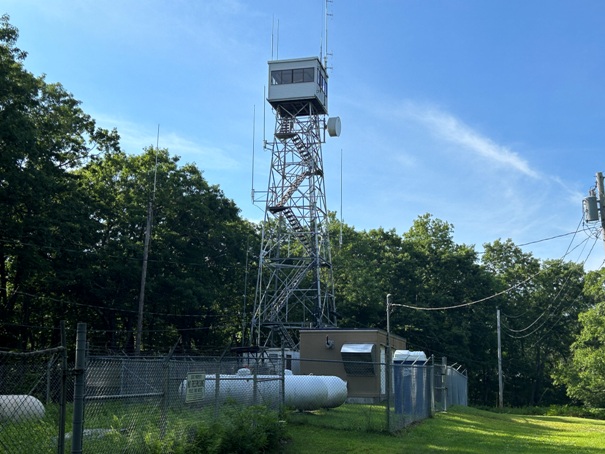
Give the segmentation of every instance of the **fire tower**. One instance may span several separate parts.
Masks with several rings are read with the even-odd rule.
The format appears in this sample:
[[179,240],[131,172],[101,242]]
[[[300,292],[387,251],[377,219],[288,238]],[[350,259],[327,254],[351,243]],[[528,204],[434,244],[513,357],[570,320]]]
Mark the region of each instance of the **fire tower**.
[[266,142],[265,147],[272,152],[268,186],[264,199],[265,211],[251,331],[251,345],[297,349],[300,328],[315,328],[336,326],[334,287],[328,229],[328,213],[326,202],[322,149],[326,136],[339,136],[341,120],[337,117],[326,119],[328,112],[328,78],[326,69],[317,57],[297,59],[269,61],[269,84],[267,100],[275,111],[275,125],[274,140]]

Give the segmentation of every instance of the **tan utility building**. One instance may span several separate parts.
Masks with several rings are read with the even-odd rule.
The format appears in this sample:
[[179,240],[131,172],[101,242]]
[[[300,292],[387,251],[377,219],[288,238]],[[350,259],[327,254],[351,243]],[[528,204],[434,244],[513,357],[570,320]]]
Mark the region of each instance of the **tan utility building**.
[[[386,331],[377,329],[300,329],[300,374],[328,375],[337,376],[346,381],[348,389],[348,401],[359,403],[376,403],[384,399],[386,395],[386,355],[387,335]],[[390,339],[391,354],[398,350],[406,350],[406,342],[404,338],[391,334]]]

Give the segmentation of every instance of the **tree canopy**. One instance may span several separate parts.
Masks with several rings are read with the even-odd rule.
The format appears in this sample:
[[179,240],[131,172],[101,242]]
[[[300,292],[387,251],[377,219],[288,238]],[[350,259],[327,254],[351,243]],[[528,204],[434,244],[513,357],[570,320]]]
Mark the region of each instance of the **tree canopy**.
[[128,155],[120,149],[118,132],[98,128],[94,120],[82,110],[80,103],[59,84],[47,83],[43,77],[35,77],[24,68],[25,53],[15,47],[18,33],[4,15],[0,23],[0,155],[0,305],[3,323],[0,333],[3,347],[38,348],[57,338],[56,326],[60,320],[88,321],[108,348],[130,351],[137,312],[143,255],[143,240],[148,214],[153,216],[153,232],[149,262],[145,327],[147,349],[165,348],[180,336],[187,347],[222,344],[235,334],[240,310],[248,242],[254,245],[254,227],[239,217],[239,209],[214,185],[210,185],[194,165],[179,165],[179,158],[170,156],[167,150],[148,148],[140,155]]
[[593,305],[587,310],[579,315],[580,330],[571,346],[569,356],[560,362],[554,374],[555,382],[566,387],[567,393],[571,398],[594,407],[605,407],[605,269],[588,273],[585,283],[584,290],[585,295],[592,300]]

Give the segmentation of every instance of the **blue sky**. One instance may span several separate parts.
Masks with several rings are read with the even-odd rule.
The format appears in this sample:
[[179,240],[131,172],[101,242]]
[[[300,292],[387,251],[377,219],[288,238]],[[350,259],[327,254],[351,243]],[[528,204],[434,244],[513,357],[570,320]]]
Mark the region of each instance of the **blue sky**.
[[[541,259],[586,260],[587,269],[600,268],[604,257],[602,240],[595,240],[595,224],[576,234],[541,242],[537,241],[575,231],[582,220],[581,200],[595,184],[595,172],[605,170],[605,52],[605,2],[597,0],[433,0],[335,0],[329,4],[328,30],[330,115],[342,117],[342,136],[323,145],[328,207],[359,231],[380,227],[406,232],[415,218],[427,212],[454,225],[454,241],[474,245],[481,252],[483,243],[509,238]],[[256,191],[266,190],[270,153],[262,151],[263,123],[269,139],[275,122],[270,108],[264,105],[263,92],[267,82],[267,61],[273,57],[294,58],[319,55],[324,33],[324,0],[293,2],[280,0],[129,1],[3,0],[1,9],[20,30],[19,47],[29,52],[25,68],[67,87],[101,126],[119,129],[124,150],[134,154],[155,143],[157,129],[160,124],[160,146],[203,169],[207,181],[220,186],[250,220],[262,220],[263,210],[251,201],[252,174]],[[341,212],[341,153],[343,198]],[[252,145],[256,162],[252,171]]]

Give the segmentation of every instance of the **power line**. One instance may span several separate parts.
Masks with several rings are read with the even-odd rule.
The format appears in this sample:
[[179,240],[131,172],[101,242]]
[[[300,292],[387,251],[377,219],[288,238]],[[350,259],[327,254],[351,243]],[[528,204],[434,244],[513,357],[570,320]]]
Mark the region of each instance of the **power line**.
[[[60,327],[54,327],[22,324],[0,323],[0,327],[24,328],[31,329],[51,331],[59,331]],[[99,333],[132,334],[134,329],[92,329],[88,328],[86,332],[93,333]],[[213,327],[206,326],[202,327],[182,328],[176,328],[177,332],[194,331],[207,331],[213,329]],[[147,333],[174,332],[175,327],[164,329],[145,329],[141,332]],[[75,330],[71,327],[66,327],[65,330]]]
[[[569,269],[565,281],[555,296],[553,300],[549,305],[534,321],[524,328],[519,330],[514,329],[509,327],[504,324],[501,325],[509,331],[516,333],[520,333],[528,330],[540,320],[549,310],[549,309],[553,307],[553,303],[558,299],[568,283],[571,276],[571,269]],[[589,257],[596,242],[596,239],[589,253]],[[581,244],[587,242],[586,238]],[[540,329],[544,324],[544,323],[537,328]]]
[[[423,311],[436,311],[456,309],[470,306],[490,300],[509,292],[531,280],[546,270],[543,268],[531,275],[526,279],[511,286],[504,290],[484,298],[466,303],[464,303],[442,307],[422,307],[403,304],[391,304],[392,306],[405,307],[405,308]],[[577,227],[575,232],[558,236],[556,237],[565,236],[570,234],[574,235],[564,255],[559,261],[561,261],[571,252],[569,249],[576,235],[580,229],[582,222],[582,218]]]
[[403,307],[416,310],[427,311],[450,310],[473,305],[490,300],[497,297],[507,293],[519,286],[527,282],[535,277],[535,274],[525,280],[514,285],[502,291],[484,298],[467,303],[463,303],[455,305],[442,307],[422,307],[414,306],[403,304],[390,304],[393,306]]
[[[20,291],[15,291],[14,294],[25,296],[39,300],[43,300],[48,301],[75,306],[89,308],[99,310],[104,310],[125,313],[139,313],[135,310],[117,308],[113,308],[105,306],[94,305],[82,303],[46,296],[40,296],[26,292]],[[159,312],[146,312],[146,315],[160,316],[165,317],[181,317],[205,319],[214,318],[228,318],[224,315],[218,314],[207,314],[203,315],[189,314],[161,313]],[[5,287],[0,287],[0,289],[9,290]]]
[[[529,337],[537,332],[545,326],[551,316],[552,317],[561,307],[564,301],[561,301],[541,324],[529,333],[523,335],[517,336],[506,333],[509,337],[516,339],[523,339]],[[522,330],[513,330],[506,328],[510,331],[517,333],[523,332],[530,328],[552,308],[552,304],[550,304],[535,321]],[[553,302],[559,299],[562,292],[566,287],[571,277],[571,269],[569,269],[567,277],[561,288],[555,296]],[[549,332],[554,328],[561,318],[564,312],[562,309],[558,318],[542,337],[535,343],[537,344]],[[567,307],[567,310],[574,303],[575,303],[582,292],[582,289],[575,296]],[[598,239],[596,238],[586,258],[583,263],[586,261],[591,254],[595,246]]]
[[[582,229],[576,229],[576,231],[566,233],[557,235],[528,242],[515,245],[518,247],[522,247],[543,242],[568,236],[575,235],[579,232],[588,232],[594,234],[595,229],[586,227]],[[477,251],[477,254],[484,254],[486,251]]]
[[[555,239],[565,237],[570,235],[574,235],[574,236],[578,233],[579,229],[576,229],[576,231],[558,235],[553,236],[546,238],[528,242],[520,244],[517,246],[521,247],[533,244],[535,244]],[[586,228],[581,230],[582,231],[591,231],[591,229]]]
[[[585,244],[588,239],[588,237],[578,245],[574,247],[574,248],[570,250],[572,244],[575,238],[575,233],[574,236],[571,240],[567,248],[565,253],[559,261],[561,261],[568,255],[580,246],[580,245]],[[514,316],[505,314],[502,314],[508,318],[519,318],[531,311],[528,308],[523,314]],[[581,218],[576,229],[576,233],[578,232],[583,222],[583,216]],[[540,318],[546,312],[544,312],[537,318]],[[502,325],[508,329],[504,324]],[[533,322],[532,324],[529,326],[533,326]],[[592,247],[591,250],[592,252]]]
[[[44,251],[59,252],[66,252],[77,253],[87,255],[84,250],[89,248],[89,246],[75,244],[83,249],[72,249],[63,247],[47,246],[40,245],[29,242],[24,242],[18,239],[14,239],[0,238],[0,243],[12,245],[21,247],[25,246]],[[149,263],[158,263],[183,266],[189,267],[210,268],[207,262],[179,261],[149,258]],[[104,258],[140,263],[141,257],[125,257],[121,255],[105,253],[102,249],[94,251],[103,255]],[[233,270],[243,268],[240,263],[235,265],[221,265],[221,269],[229,269]],[[204,255],[212,260],[216,260],[226,255],[225,253],[212,256]]]

